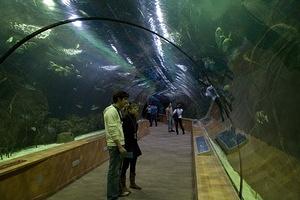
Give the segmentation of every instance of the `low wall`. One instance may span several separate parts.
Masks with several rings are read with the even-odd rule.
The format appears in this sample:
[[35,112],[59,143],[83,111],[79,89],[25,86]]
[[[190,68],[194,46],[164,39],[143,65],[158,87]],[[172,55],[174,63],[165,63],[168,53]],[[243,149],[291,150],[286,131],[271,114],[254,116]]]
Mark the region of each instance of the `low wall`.
[[[195,139],[198,136],[207,136],[205,128],[201,124],[197,123],[197,120],[187,118],[183,118],[183,125],[186,131],[191,132],[192,157],[193,161],[192,160],[193,177],[193,183],[195,194],[195,199],[226,200],[238,200],[239,198],[229,178],[220,162],[218,158],[215,154],[213,150],[208,154],[198,155],[197,150]],[[167,123],[166,116],[164,115],[159,115],[159,120],[164,123]],[[216,126],[218,130],[221,128]]]
[[[198,154],[195,139],[198,136],[202,136],[206,137],[207,136],[205,128],[201,125],[192,124],[192,149],[193,155],[194,183],[194,187],[196,194],[196,199],[225,200],[238,200],[239,198],[224,169],[215,153],[212,148],[210,153]],[[209,141],[207,139],[208,143],[209,145]]]
[[[49,149],[26,155],[2,164],[1,166],[8,166],[0,168],[0,192],[1,200],[13,200],[42,199],[54,193],[60,189],[83,175],[104,162],[108,159],[108,155],[105,137],[105,132],[101,131],[99,135],[71,142]],[[149,122],[141,119],[139,122],[138,139],[148,134],[149,134]],[[15,166],[11,164],[15,162]]]

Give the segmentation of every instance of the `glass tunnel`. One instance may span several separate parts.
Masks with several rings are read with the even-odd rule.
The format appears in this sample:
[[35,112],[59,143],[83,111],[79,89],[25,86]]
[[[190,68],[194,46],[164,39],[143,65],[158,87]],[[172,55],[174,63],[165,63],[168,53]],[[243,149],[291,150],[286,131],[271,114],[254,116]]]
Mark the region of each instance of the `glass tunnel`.
[[[112,101],[112,95],[115,91],[123,90],[129,93],[129,100],[138,103],[140,110],[140,119],[146,118],[146,108],[148,104],[158,105],[159,113],[163,116],[169,103],[182,105],[184,118],[192,119],[193,124],[209,127],[206,133],[207,141],[213,149],[240,199],[289,200],[300,199],[300,103],[300,33],[300,2],[296,0],[153,0],[126,1],[108,0],[0,0],[1,25],[0,36],[0,182],[8,175],[3,172],[11,161],[17,160],[26,154],[68,144],[58,141],[61,133],[69,132],[74,139],[104,129],[102,112]],[[206,93],[209,86],[213,87],[218,100],[214,100]],[[234,150],[224,148],[227,142],[233,144]],[[0,186],[0,196],[3,191]]]

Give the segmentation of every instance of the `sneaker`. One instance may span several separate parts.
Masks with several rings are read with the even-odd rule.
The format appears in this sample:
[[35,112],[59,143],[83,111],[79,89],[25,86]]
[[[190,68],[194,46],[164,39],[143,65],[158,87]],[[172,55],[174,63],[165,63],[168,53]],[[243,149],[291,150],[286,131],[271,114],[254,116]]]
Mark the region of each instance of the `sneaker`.
[[170,132],[175,132],[175,130],[171,130]]
[[119,194],[119,197],[123,197],[127,196],[132,192],[127,191],[123,191],[123,192]]
[[131,185],[130,184],[130,188],[138,190],[139,190],[143,189],[139,186],[135,184]]

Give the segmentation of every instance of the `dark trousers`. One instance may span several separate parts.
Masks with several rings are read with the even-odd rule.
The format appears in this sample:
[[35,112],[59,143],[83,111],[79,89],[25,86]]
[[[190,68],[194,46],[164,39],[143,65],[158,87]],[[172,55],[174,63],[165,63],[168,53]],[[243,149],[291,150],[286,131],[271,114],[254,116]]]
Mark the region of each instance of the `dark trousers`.
[[181,129],[182,129],[183,134],[185,134],[185,133],[182,123],[182,119],[181,118],[177,118],[179,119],[175,120],[175,126],[177,135],[178,133],[178,124],[179,124]]
[[126,172],[130,165],[130,174],[135,174],[136,172],[136,167],[137,157],[133,157],[135,158],[125,158],[123,161],[123,163],[121,171],[121,177],[125,177],[126,176]]
[[153,119],[155,123],[155,126],[157,126],[157,115],[151,115],[150,118],[150,125],[151,127],[153,123]]

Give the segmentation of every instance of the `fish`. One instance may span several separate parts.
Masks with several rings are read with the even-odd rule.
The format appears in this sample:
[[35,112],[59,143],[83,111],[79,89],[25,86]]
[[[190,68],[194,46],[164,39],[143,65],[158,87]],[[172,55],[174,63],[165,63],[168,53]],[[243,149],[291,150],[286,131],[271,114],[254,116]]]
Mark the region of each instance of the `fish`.
[[224,39],[222,43],[222,48],[223,52],[227,52],[232,42],[232,40],[229,36],[228,38]]
[[256,62],[251,59],[245,54],[243,54],[243,59],[248,62],[251,63],[258,65],[261,65],[257,62]]
[[1,80],[0,79],[0,84],[4,82],[9,78],[5,77]]
[[22,114],[19,116],[23,119],[27,120],[31,118],[32,117],[28,114]]
[[29,90],[32,90],[33,91],[37,89],[32,86],[33,85],[28,84],[25,84],[24,87],[25,88]]
[[10,43],[13,42],[14,37],[10,37],[9,40],[8,38],[6,42]]
[[79,10],[80,13],[85,16],[89,16],[87,13],[82,10]]
[[31,130],[35,132],[37,129],[36,127],[31,127]]
[[102,88],[95,86],[94,85],[94,89],[97,91],[102,91]]
[[82,106],[78,104],[75,105],[75,106],[80,109],[82,109]]
[[99,109],[99,107],[94,105],[92,105],[90,110],[94,111],[95,110]]

